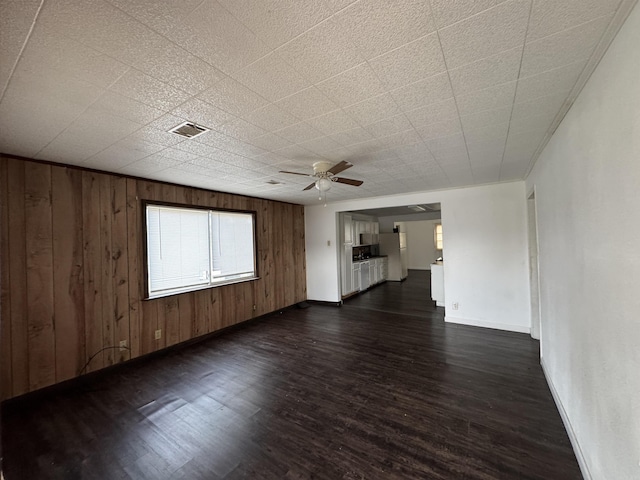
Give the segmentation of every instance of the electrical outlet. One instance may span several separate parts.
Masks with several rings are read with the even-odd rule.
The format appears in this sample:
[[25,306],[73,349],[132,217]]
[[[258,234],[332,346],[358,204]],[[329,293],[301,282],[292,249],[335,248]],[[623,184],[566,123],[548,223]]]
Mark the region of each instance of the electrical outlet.
[[454,310],[458,310],[459,308],[459,304],[458,302],[454,302],[453,304],[452,302],[452,309]]
[[120,351],[126,350],[127,348],[127,340],[121,340],[119,343]]
[[155,331],[155,340],[157,340],[161,339],[162,335],[162,331],[163,330],[159,329]]

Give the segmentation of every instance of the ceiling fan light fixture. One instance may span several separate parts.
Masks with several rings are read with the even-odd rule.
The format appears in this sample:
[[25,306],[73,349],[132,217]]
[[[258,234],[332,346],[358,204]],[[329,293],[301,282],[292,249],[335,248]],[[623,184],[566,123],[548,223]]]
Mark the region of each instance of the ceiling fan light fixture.
[[315,183],[315,188],[321,192],[325,192],[329,190],[331,186],[332,181],[327,178],[319,178]]

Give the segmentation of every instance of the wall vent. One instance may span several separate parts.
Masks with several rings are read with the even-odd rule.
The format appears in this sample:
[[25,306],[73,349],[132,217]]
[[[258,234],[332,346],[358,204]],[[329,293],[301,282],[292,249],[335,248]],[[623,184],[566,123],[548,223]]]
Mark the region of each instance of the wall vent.
[[194,138],[207,132],[211,130],[210,129],[196,124],[192,122],[185,122],[169,130],[169,132],[188,138]]

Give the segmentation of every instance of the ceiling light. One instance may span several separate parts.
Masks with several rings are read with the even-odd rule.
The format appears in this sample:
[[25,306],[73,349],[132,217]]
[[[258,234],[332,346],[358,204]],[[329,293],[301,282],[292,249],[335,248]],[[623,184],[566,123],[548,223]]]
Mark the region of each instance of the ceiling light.
[[331,187],[331,183],[333,182],[327,178],[319,178],[315,183],[315,188],[319,190],[320,192],[324,192],[328,191]]
[[427,210],[421,206],[417,205],[409,205],[408,208],[414,211],[419,212],[423,212]]

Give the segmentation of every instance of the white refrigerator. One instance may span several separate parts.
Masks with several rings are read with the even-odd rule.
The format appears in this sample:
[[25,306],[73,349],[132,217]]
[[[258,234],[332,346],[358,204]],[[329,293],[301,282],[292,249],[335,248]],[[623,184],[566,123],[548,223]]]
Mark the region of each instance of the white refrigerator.
[[379,236],[380,255],[388,257],[388,276],[387,280],[396,281],[402,281],[408,276],[407,262],[406,239],[406,233],[381,233]]

